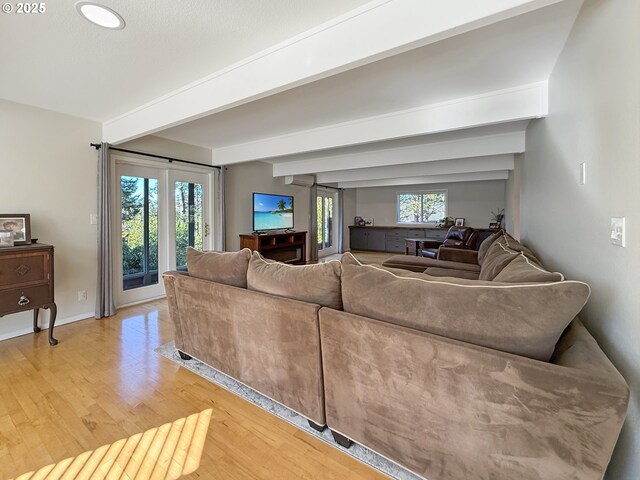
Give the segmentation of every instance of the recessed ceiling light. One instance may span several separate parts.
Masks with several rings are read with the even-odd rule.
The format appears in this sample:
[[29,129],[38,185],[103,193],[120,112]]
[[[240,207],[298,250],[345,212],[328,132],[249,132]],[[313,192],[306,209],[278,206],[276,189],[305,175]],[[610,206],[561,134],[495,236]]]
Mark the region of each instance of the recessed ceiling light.
[[92,2],[80,1],[75,4],[77,11],[85,18],[89,21],[104,28],[113,29],[123,29],[125,26],[125,22],[121,16],[113,10],[109,8]]

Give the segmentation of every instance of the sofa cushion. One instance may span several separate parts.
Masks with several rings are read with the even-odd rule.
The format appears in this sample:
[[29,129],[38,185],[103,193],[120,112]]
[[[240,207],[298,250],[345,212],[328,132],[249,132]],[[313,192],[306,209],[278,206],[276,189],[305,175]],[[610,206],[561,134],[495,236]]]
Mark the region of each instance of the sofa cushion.
[[422,272],[429,267],[434,267],[449,268],[474,272],[480,272],[480,265],[474,264],[442,260],[431,258],[408,255],[394,255],[386,260],[383,264],[384,267],[399,268],[418,272]]
[[502,232],[502,235],[495,241],[501,244],[513,251],[521,252],[531,260],[537,264],[541,264],[541,263],[529,248],[523,245],[518,241],[506,232]]
[[435,267],[429,267],[423,272],[426,274],[435,277],[449,277],[462,278],[472,280],[478,280],[479,273],[469,271],[454,269]]
[[501,237],[504,231],[500,230],[492,235],[485,239],[480,245],[478,249],[478,264],[482,265],[485,257],[489,249],[497,239]]
[[247,289],[317,304],[331,308],[342,309],[341,286],[341,263],[337,260],[324,263],[309,265],[291,265],[265,259],[257,252],[252,253],[247,274]]
[[484,258],[479,275],[479,280],[491,281],[511,262],[519,255],[519,253],[508,248],[504,244],[497,240],[496,239],[488,250]]
[[516,258],[503,268],[501,272],[497,274],[493,280],[496,282],[510,283],[543,282],[559,282],[564,280],[564,276],[558,272],[549,272],[529,259],[521,251]]
[[247,248],[241,250],[237,252],[203,252],[188,246],[186,255],[187,265],[187,269],[190,276],[215,282],[243,288],[247,288],[247,271],[251,254],[251,250]]
[[344,262],[342,272],[342,294],[344,311],[420,330],[458,340],[539,360],[548,361],[560,336],[566,327],[582,308],[589,295],[589,287],[585,283],[573,281],[527,284],[512,284],[437,277],[411,272],[397,274],[372,265],[351,265]]

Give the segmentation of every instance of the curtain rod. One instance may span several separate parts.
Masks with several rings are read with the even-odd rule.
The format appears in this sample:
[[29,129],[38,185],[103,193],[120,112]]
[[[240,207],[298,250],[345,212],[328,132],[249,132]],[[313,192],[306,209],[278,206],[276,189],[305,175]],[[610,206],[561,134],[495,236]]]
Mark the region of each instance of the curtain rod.
[[315,186],[323,188],[339,190],[341,190],[343,189],[339,187],[329,186],[330,185],[317,184],[316,182]]
[[[109,147],[110,150],[118,151],[128,153],[156,158],[166,160],[170,163],[177,162],[194,165],[208,167],[218,169],[222,168],[218,166],[209,165],[191,161],[153,154],[141,152],[125,149],[114,147]],[[90,143],[90,146],[94,147],[97,151],[101,148],[101,144],[95,143]]]

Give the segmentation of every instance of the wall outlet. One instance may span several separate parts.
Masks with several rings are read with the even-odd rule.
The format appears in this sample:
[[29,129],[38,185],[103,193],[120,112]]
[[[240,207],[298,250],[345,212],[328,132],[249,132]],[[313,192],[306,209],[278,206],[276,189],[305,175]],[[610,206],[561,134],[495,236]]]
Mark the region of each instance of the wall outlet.
[[611,231],[610,235],[611,243],[617,246],[626,247],[625,228],[625,217],[611,217]]
[[77,292],[78,302],[85,301],[87,300],[87,292],[86,290],[82,290]]

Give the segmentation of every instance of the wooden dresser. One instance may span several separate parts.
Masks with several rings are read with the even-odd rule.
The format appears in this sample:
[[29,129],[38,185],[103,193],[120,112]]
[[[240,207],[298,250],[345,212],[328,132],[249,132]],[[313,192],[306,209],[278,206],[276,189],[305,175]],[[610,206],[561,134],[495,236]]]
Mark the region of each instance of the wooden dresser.
[[240,248],[249,248],[258,252],[266,258],[286,263],[297,264],[306,264],[306,230],[299,232],[280,233],[260,234],[240,234]]
[[42,244],[31,244],[29,245],[0,248],[0,317],[9,314],[30,310],[34,310],[33,319],[33,332],[39,332],[38,321],[39,308],[50,309],[49,334],[49,343],[53,346],[59,342],[53,337],[53,330],[57,313],[57,309],[54,298],[54,246]]

